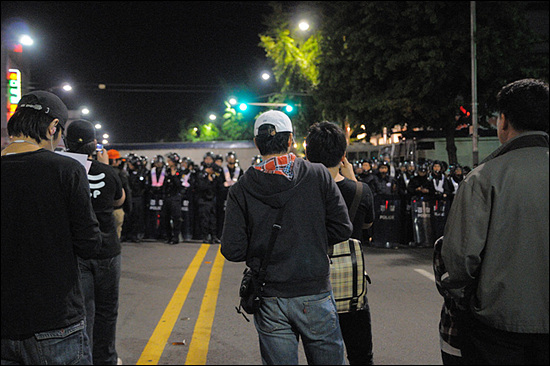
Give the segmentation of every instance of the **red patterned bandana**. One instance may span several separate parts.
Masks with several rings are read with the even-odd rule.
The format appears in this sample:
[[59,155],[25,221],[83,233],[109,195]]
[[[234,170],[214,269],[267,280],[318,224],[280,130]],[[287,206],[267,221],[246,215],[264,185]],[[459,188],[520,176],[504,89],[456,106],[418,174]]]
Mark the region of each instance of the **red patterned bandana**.
[[292,153],[288,153],[290,154],[280,156],[276,156],[260,163],[260,164],[254,166],[254,168],[261,171],[265,173],[282,175],[286,177],[290,180],[293,178],[293,166],[296,156]]

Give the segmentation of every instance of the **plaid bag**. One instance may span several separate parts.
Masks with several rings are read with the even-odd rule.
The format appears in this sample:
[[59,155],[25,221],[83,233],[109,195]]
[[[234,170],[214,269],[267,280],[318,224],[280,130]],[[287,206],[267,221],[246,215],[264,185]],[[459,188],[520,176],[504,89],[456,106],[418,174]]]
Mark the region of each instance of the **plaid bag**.
[[364,306],[367,287],[367,280],[370,284],[370,279],[366,271],[361,242],[358,240],[351,238],[348,240],[334,245],[329,256],[331,260],[330,269],[330,278],[338,313],[345,313],[354,311],[360,309]]

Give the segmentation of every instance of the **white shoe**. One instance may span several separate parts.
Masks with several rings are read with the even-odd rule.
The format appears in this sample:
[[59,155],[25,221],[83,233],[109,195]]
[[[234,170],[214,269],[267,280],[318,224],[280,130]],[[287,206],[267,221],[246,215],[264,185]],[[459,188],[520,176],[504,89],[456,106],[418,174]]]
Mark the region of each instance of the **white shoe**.
[[117,358],[117,365],[123,365],[123,363],[121,359],[122,358]]

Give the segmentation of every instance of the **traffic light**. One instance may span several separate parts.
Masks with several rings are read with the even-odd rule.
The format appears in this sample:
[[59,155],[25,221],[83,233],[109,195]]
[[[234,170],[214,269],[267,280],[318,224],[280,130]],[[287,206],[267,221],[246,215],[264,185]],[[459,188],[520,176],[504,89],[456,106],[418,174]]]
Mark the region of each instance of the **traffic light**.
[[463,106],[460,106],[459,108],[461,113],[463,114],[463,117],[468,117],[470,116],[470,112],[466,110]]

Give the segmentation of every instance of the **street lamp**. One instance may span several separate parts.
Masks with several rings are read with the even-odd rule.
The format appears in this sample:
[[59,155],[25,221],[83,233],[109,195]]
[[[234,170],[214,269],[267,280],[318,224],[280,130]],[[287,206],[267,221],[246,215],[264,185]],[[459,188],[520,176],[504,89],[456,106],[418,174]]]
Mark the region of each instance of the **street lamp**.
[[237,99],[233,97],[232,96],[229,100],[230,105],[236,105],[237,103]]
[[216,120],[217,117],[216,116],[214,113],[212,113],[207,117],[212,121]]
[[25,34],[20,36],[19,41],[21,44],[25,46],[29,46],[33,45],[34,41],[29,35]]
[[90,110],[86,107],[82,107],[81,112],[84,115],[88,115],[90,112]]
[[309,28],[310,27],[308,22],[304,20],[300,21],[299,25],[299,29],[303,31],[307,31]]
[[261,76],[262,79],[266,81],[269,79],[270,79],[270,74],[267,72],[263,72]]
[[98,130],[102,128],[101,124],[100,123],[96,123],[95,126],[96,129]]

